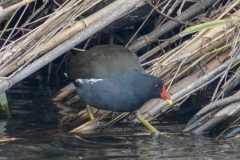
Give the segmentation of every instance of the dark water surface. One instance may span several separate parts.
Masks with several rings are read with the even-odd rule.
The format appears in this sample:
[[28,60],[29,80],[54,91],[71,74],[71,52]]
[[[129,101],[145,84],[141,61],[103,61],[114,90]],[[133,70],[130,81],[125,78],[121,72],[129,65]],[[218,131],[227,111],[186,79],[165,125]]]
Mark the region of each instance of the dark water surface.
[[[6,114],[0,111],[0,137],[13,137],[22,138],[21,140],[6,142],[0,142],[0,160],[11,159],[27,160],[38,159],[54,160],[77,159],[93,160],[104,159],[138,159],[142,160],[149,159],[167,159],[165,160],[180,159],[184,160],[193,159],[205,160],[218,159],[240,159],[240,145],[239,140],[230,139],[226,140],[215,140],[201,136],[185,135],[181,134],[181,130],[185,126],[181,125],[158,126],[159,131],[164,131],[168,133],[169,137],[163,136],[155,137],[148,134],[144,135],[133,136],[132,133],[147,133],[146,131],[141,125],[134,131],[130,129],[131,132],[123,132],[123,131],[116,133],[116,128],[106,129],[112,133],[107,133],[107,131],[101,131],[95,134],[78,135],[83,139],[76,139],[73,134],[68,134],[66,129],[58,127],[58,120],[61,116],[61,113],[63,109],[59,108],[50,101],[46,100],[50,97],[47,93],[45,99],[40,90],[25,91],[25,93],[19,93],[13,90],[9,91],[8,96],[10,104],[11,118],[7,120]],[[118,128],[118,130],[124,129],[124,127]],[[22,94],[26,96],[21,97]]]

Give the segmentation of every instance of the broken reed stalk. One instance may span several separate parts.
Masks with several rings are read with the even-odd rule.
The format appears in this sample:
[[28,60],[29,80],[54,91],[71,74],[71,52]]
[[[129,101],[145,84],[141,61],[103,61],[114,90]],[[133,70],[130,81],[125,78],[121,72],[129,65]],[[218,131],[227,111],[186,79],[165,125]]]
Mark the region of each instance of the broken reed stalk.
[[[226,30],[229,26],[226,24],[209,30],[205,35],[204,33],[204,37],[200,37],[192,43],[191,44],[187,44],[180,49],[180,52],[178,51],[173,54],[162,61],[160,61],[154,64],[151,70],[151,74],[153,74],[157,76],[163,77],[166,72],[166,70],[171,70],[171,68],[169,68],[169,64],[180,61],[184,58],[184,59],[187,58],[186,62],[184,62],[184,64],[188,64],[193,62],[194,60],[199,61],[199,57],[202,58],[204,57],[202,56],[206,56],[211,53],[215,53],[216,52],[214,49],[226,43],[232,39],[234,35],[234,26],[226,31]],[[205,42],[204,43],[204,39],[209,39],[209,41]],[[237,21],[232,24],[235,25]],[[240,13],[240,9],[239,11],[236,13]],[[219,50],[223,49],[221,47]],[[207,52],[211,52],[209,53],[207,55]],[[161,73],[160,75],[156,73]],[[225,31],[225,34],[221,34],[224,33]],[[161,56],[160,59],[162,59]],[[230,45],[232,44],[231,42]]]
[[194,123],[195,121],[196,123],[196,118],[197,120],[199,116],[200,117],[205,114],[209,112],[210,111],[217,109],[221,109],[225,107],[227,105],[235,102],[240,101],[239,96],[240,96],[240,92],[237,92],[237,93],[229,97],[222,99],[216,101],[209,104],[196,113],[188,123],[186,127],[188,127]]
[[[154,64],[152,68],[149,72],[153,75],[155,75],[159,77],[165,77],[165,80],[172,76],[168,73],[172,70],[174,70],[175,65],[171,65],[171,64],[180,62],[184,59],[186,61],[182,64],[186,66],[186,67],[180,71],[180,73],[176,76],[178,77],[190,69],[191,69],[201,62],[203,60],[210,56],[215,55],[219,52],[233,45],[235,43],[231,43],[224,45],[224,46],[217,49],[214,49],[223,44],[226,43],[226,40],[231,40],[234,35],[234,27],[230,29],[225,34],[218,36],[215,39],[216,34],[210,34],[212,35],[208,37],[213,40],[203,45],[199,44],[198,42],[196,43],[194,48],[188,47],[189,51],[184,52],[182,52],[187,54],[181,54],[178,56],[172,57],[172,59],[169,59],[169,62],[163,66],[161,61]],[[219,32],[215,32],[218,34],[221,33],[221,29]],[[174,67],[169,67],[169,66],[173,66]]]
[[205,121],[199,123],[200,126],[193,131],[193,133],[198,134],[202,133],[203,132],[212,128],[218,124],[222,123],[223,122],[227,119],[230,117],[228,116],[233,116],[240,111],[240,103],[238,98],[238,102],[234,102],[225,107],[221,110],[217,112],[214,116],[210,115],[212,116],[211,119],[205,119]]
[[[71,5],[70,7],[68,3],[60,12],[58,12],[52,17],[30,34],[23,40],[18,43],[12,48],[11,47],[10,51],[5,53],[1,60],[2,64],[7,58],[7,62],[0,67],[1,70],[0,73],[1,76],[4,76],[14,71],[19,67],[16,66],[20,66],[22,65],[26,62],[28,62],[34,58],[32,57],[36,58],[44,54],[55,47],[68,39],[82,30],[87,26],[93,23],[100,18],[108,13],[108,9],[107,11],[103,10],[99,15],[94,14],[83,20],[81,20],[74,25],[68,29],[59,33],[54,37],[47,40],[43,37],[40,41],[38,37],[42,37],[45,34],[49,34],[50,31],[54,29],[57,31],[55,28],[59,26],[63,21],[68,21],[71,11],[70,13]],[[93,6],[99,2],[100,2],[100,0],[96,0],[89,3],[87,3],[80,11],[81,13],[86,11],[89,7]],[[29,48],[28,46],[31,46],[36,43],[39,44],[28,52],[24,51],[26,50],[25,46]],[[20,60],[15,61],[15,57],[17,53],[20,57],[20,54],[23,54],[20,59]],[[66,13],[62,12],[65,10]],[[13,62],[9,63],[10,61],[14,61]],[[110,12],[112,11],[110,7]],[[72,1],[71,4],[73,3]],[[26,52],[24,53],[21,52]]]
[[[0,63],[0,64],[4,63],[7,64],[13,59],[11,56],[15,55],[17,58],[16,54],[19,54],[24,48],[26,46],[30,43],[33,43],[34,41],[32,40],[37,39],[35,42],[38,42],[36,41],[40,39],[39,38],[48,32],[47,27],[55,23],[53,22],[57,20],[55,19],[59,19],[63,12],[56,12],[52,18],[30,32],[21,37],[17,40],[8,45],[8,49],[5,50],[7,51],[1,52]],[[66,5],[63,9],[66,9],[71,6],[73,1],[72,1],[67,4]],[[7,60],[7,61],[4,60],[8,59]],[[3,65],[0,66],[3,67]],[[1,50],[3,50],[2,48]]]
[[[203,53],[208,52],[221,45],[227,42],[226,41],[226,40],[231,39],[234,34],[233,35],[234,32],[229,30],[227,31],[229,35],[228,37],[225,31],[227,27],[228,28],[230,27],[227,25],[221,25],[221,26],[216,28],[216,26],[214,29],[204,30],[197,34],[197,36],[195,37],[186,45],[173,54],[167,57],[165,56],[169,53],[163,55],[163,56],[159,57],[159,62],[154,64],[148,71],[149,74],[149,72],[153,75],[154,75],[161,77],[162,79],[164,74],[171,72],[169,71],[173,69],[166,64],[168,64],[175,59],[180,61],[180,57],[185,55],[184,54],[199,52],[197,53],[199,54],[195,54],[189,58],[188,59],[185,63],[186,65],[195,59],[197,59]],[[173,38],[171,38],[142,56],[140,58],[141,61],[152,55],[161,49],[166,47],[167,46],[180,38],[182,36],[176,36]],[[240,12],[239,10],[238,10],[230,16],[230,19],[236,19],[236,17]],[[228,11],[236,5],[238,3],[234,3],[229,6],[227,10]],[[203,42],[203,31],[204,33],[204,37],[208,38],[209,42]],[[226,13],[227,12],[223,12],[218,18],[218,20],[222,18]],[[234,21],[231,25],[234,26],[237,22],[238,21]],[[233,27],[232,31],[235,28]]]
[[[204,56],[210,57],[210,58],[214,56],[209,55],[213,53],[215,54],[215,47],[216,48],[231,40],[234,35],[234,26],[238,21],[232,21],[231,26],[233,26],[231,29],[226,30],[230,26],[226,24],[205,31],[204,37],[200,36],[198,36],[182,47],[175,52],[171,54],[172,50],[158,58],[158,62],[156,62],[149,68],[147,72],[153,75],[163,78],[168,81],[172,76],[171,77],[171,72],[175,72],[177,66],[172,63],[182,62],[182,59],[187,60],[182,64],[186,65],[180,70],[180,74],[177,75],[177,79],[175,81],[185,75],[181,75],[187,71],[187,70],[191,69],[201,62],[199,61],[204,58]],[[230,16],[230,20],[236,19],[235,17],[240,13],[240,9]],[[204,41],[205,36],[210,41],[204,42]],[[154,51],[150,51],[150,55],[154,53]],[[203,54],[207,52],[211,52],[206,54]],[[159,45],[157,48],[161,48]],[[218,49],[222,50],[222,47]],[[199,59],[200,55],[202,59]],[[163,46],[161,47],[165,47],[167,45]],[[175,35],[175,39],[177,38]],[[155,48],[152,50],[156,50]],[[230,45],[232,44],[231,42]],[[168,55],[170,56],[165,56]]]
[[26,5],[35,1],[36,0],[24,0],[20,2],[4,9],[0,9],[0,22],[7,16],[13,12],[14,11],[21,7]]
[[[145,59],[151,56],[152,55],[153,55],[164,48],[168,46],[168,44],[171,44],[182,37],[179,36],[176,36],[174,37],[170,39],[169,39],[163,43],[161,45],[157,46],[151,50],[141,56],[140,59],[141,62]],[[237,5],[240,3],[240,0],[237,1],[228,7],[225,12],[220,15],[216,20],[220,20],[224,16],[232,9]],[[207,30],[204,30],[202,31],[194,38],[190,41],[188,46],[190,46],[190,43],[194,42],[194,41],[200,37],[202,37],[203,33]],[[160,27],[160,31],[162,28],[163,27]],[[181,16],[182,15],[178,16],[181,17]]]
[[211,129],[217,126],[224,129],[217,137],[218,138],[223,137],[228,138],[224,136],[224,134],[228,134],[225,136],[229,136],[231,137],[236,134],[235,127],[233,126],[238,125],[239,121],[240,101],[239,97],[240,91],[238,91],[238,92],[231,96],[226,98],[221,99],[211,103],[203,108],[196,114],[192,118],[185,127],[184,132],[189,131],[194,132],[192,133],[198,134]]
[[[133,51],[137,51],[151,42],[162,36],[171,30],[175,28],[180,25],[178,22],[171,20],[169,21],[160,27],[156,28],[155,30],[150,33],[139,38],[138,39],[135,43],[131,44],[128,48]],[[200,12],[210,6],[217,1],[213,0],[203,0],[193,5],[183,12],[182,12],[180,16],[175,17],[175,19],[183,21],[186,21],[197,15]]]
[[188,83],[191,83],[195,81],[202,75],[210,72],[220,66],[225,59],[229,56],[230,50],[227,51],[219,56],[208,63],[206,65],[207,70],[204,70],[204,74],[201,69],[197,69],[190,75],[178,81],[173,85],[171,87],[169,90],[170,93],[173,94],[177,93],[180,90],[184,88],[190,84]]
[[240,84],[240,68],[238,68],[238,69],[230,79],[225,83],[224,84],[221,88],[221,89],[217,94],[217,98],[215,99],[217,99],[221,98],[219,97],[225,95],[231,91],[238,85]]
[[[68,29],[59,33],[59,34],[54,37],[49,41],[44,42],[41,44],[35,49],[34,49],[26,55],[23,57],[21,57],[21,60],[17,62],[18,65],[22,65],[22,64],[30,59],[35,55],[39,55],[38,56],[45,53],[63,42],[74,35],[78,32],[85,28],[85,26],[87,26],[93,23],[97,20],[100,19],[110,13],[114,10],[114,6],[119,5],[121,4],[119,2],[115,2],[111,4],[110,4],[106,10],[100,10],[103,12],[98,12],[90,16],[89,17],[78,22]],[[12,71],[16,70],[16,66],[15,63],[11,63],[6,65],[3,70],[1,67],[0,75],[3,76],[7,74],[12,72]],[[16,51],[17,50],[19,53],[19,47],[14,47],[17,49],[12,49],[11,51]],[[43,28],[46,26],[45,23],[43,27],[41,27],[40,32],[42,29],[47,30]],[[22,41],[21,45],[17,45],[19,46],[23,46],[24,41],[23,43]],[[28,38],[31,37],[35,38],[34,37],[33,35],[29,36],[28,37]],[[94,1],[95,4],[99,2],[100,1]],[[84,7],[89,7],[89,5],[85,5]],[[13,53],[11,52],[10,53],[9,55]],[[92,0],[91,3],[93,3]],[[9,54],[4,54],[7,55]]]
[[[201,50],[203,43],[203,36],[211,39],[215,38],[215,35],[222,34],[219,32],[223,32],[224,33],[226,28],[228,28],[228,26],[226,25],[222,25],[218,27],[213,29],[207,30],[203,30],[198,33],[196,37],[195,37],[182,48],[177,52],[170,57],[169,57],[163,62],[160,64],[162,65],[166,64],[171,58],[176,56],[176,55],[180,56],[182,54],[187,53],[191,53],[196,50],[200,48]],[[236,16],[238,16],[240,12],[240,10],[238,10],[229,17],[231,19],[236,19]],[[222,18],[226,13],[225,11],[223,14],[219,16],[216,20],[218,20]],[[238,22],[236,21],[231,25],[233,26]],[[235,3],[228,8],[232,8],[233,7]],[[221,44],[221,43],[217,45],[220,46]],[[195,55],[195,59],[197,58]],[[229,10],[230,9],[226,10],[229,11]],[[214,49],[214,46],[213,47]]]
[[[53,60],[69,50],[89,37],[109,24],[127,12],[134,8],[139,6],[144,3],[144,0],[130,0],[132,1],[124,0],[119,0],[115,1],[115,5],[110,7],[114,7],[113,12],[109,13],[104,17],[102,19],[98,20],[93,24],[89,26],[85,29],[71,38],[55,48],[40,58],[29,65],[25,68],[6,79],[2,78],[2,82],[0,85],[0,93],[4,92],[14,84],[26,77],[52,61]],[[103,10],[109,7],[108,5],[107,7],[103,8]]]
[[[232,61],[235,63],[239,61],[240,61],[240,55],[236,55],[238,56],[233,60],[234,59],[230,59],[226,61],[221,65],[217,68],[201,77],[194,82],[190,84],[176,93],[171,96],[171,99],[175,102],[176,102],[184,98],[188,95],[193,93],[197,91],[196,88],[199,89],[204,86],[206,86],[204,85],[210,81],[214,81],[212,80],[216,79],[221,76],[223,72],[227,69],[229,65]],[[148,113],[144,113],[143,116],[146,119],[148,119],[154,116],[159,113],[163,113],[167,110],[170,109],[166,102],[162,102],[150,110],[149,109]],[[137,122],[138,120],[136,118],[132,121],[134,122]],[[148,116],[151,115],[151,117]]]

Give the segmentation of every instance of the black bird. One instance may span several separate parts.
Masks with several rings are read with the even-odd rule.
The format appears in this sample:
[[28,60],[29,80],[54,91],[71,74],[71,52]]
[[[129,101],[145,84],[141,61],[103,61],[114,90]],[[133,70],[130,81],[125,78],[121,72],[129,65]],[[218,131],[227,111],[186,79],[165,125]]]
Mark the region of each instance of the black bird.
[[[104,45],[102,46],[97,46],[87,51],[74,56],[66,63],[67,75],[73,82],[79,96],[86,104],[99,109],[121,112],[131,112],[141,108],[144,103],[153,98],[161,98],[171,105],[173,104],[166,90],[166,88],[162,80],[153,76],[145,74],[144,70],[141,66],[137,56],[125,47],[118,45]],[[143,119],[139,120],[152,131],[158,133],[158,131]]]

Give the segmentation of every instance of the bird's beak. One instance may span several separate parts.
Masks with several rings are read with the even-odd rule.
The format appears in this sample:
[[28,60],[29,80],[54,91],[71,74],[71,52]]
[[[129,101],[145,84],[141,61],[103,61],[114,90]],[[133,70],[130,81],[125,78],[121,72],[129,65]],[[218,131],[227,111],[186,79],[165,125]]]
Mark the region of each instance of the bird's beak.
[[167,86],[163,85],[162,92],[160,96],[160,97],[170,105],[173,105],[173,103],[171,99],[170,98],[169,94],[167,92],[166,87]]
[[173,104],[172,100],[168,99],[166,100],[165,100],[168,104],[172,106]]

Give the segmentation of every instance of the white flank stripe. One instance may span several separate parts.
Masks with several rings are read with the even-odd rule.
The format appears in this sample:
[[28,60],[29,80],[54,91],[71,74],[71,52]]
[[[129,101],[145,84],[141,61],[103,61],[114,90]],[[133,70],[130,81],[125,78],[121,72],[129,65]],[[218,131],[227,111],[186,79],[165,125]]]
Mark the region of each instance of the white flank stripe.
[[91,84],[101,81],[103,81],[103,79],[76,79],[76,82],[78,82],[82,84],[85,83],[91,83]]

